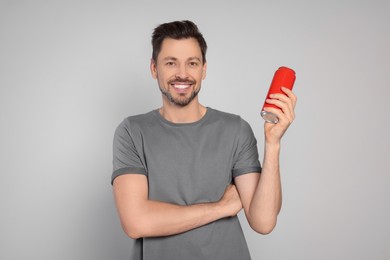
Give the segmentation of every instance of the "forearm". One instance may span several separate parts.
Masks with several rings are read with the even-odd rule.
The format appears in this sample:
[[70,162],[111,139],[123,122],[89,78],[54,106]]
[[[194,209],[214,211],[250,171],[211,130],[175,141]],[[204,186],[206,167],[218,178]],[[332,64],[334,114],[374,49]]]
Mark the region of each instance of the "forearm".
[[204,225],[217,220],[221,218],[226,217],[225,213],[221,208],[217,202],[213,203],[204,203],[187,206],[182,206],[156,201],[147,200],[139,209],[137,215],[133,215],[128,221],[127,228],[124,227],[127,234],[133,238],[167,236],[185,232]]
[[260,233],[270,233],[276,224],[277,215],[280,211],[282,202],[281,181],[280,176],[279,163],[280,143],[271,143],[273,144],[266,143],[265,147],[262,172],[249,208],[248,219],[252,227]]

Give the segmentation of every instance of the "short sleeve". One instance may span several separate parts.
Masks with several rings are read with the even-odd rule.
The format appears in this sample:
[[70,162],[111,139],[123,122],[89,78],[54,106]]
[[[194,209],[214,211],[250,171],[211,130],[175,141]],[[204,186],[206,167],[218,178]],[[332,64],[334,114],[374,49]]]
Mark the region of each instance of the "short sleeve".
[[140,154],[136,147],[132,134],[131,135],[130,123],[125,120],[117,127],[114,135],[113,148],[113,171],[111,179],[111,183],[113,183],[114,179],[119,176],[125,174],[142,174],[147,175],[147,172],[143,163],[142,162]]
[[259,158],[256,139],[250,126],[245,120],[241,119],[240,130],[238,136],[238,142],[235,160],[232,172],[233,177],[235,177],[248,173],[256,172],[261,173],[261,165],[259,161]]

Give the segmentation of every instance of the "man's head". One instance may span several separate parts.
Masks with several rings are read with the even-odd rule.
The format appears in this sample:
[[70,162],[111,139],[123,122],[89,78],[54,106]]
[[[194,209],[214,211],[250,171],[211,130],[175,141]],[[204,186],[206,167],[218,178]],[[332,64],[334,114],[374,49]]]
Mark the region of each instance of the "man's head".
[[178,106],[186,106],[196,99],[201,87],[201,81],[206,77],[206,62],[205,58],[207,46],[205,40],[195,24],[189,21],[176,22],[166,23],[159,26],[155,29],[152,37],[153,51],[153,55],[151,61],[151,70],[153,78],[157,79],[159,87],[163,95],[164,100]]

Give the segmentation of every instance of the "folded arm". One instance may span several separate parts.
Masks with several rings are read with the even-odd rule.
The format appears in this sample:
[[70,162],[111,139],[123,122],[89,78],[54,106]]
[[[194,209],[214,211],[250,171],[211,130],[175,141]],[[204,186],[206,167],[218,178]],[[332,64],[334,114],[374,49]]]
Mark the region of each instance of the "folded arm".
[[217,202],[203,203],[186,206],[182,206],[148,199],[148,185],[146,176],[139,174],[125,174],[115,178],[113,184],[114,192],[114,196],[120,219],[123,228],[126,234],[132,238],[166,236],[180,233],[191,230],[222,218],[234,216],[243,208],[236,189],[234,185],[229,185],[221,199]]

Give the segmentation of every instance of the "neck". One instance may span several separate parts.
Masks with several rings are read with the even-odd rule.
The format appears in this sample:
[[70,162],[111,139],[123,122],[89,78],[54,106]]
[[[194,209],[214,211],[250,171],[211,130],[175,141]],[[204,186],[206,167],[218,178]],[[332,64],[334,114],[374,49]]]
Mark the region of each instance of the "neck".
[[163,106],[159,110],[160,114],[167,120],[174,123],[192,123],[200,120],[205,114],[207,110],[205,107],[198,102],[196,97],[191,103],[186,106],[182,107],[173,104],[166,100],[163,100]]

